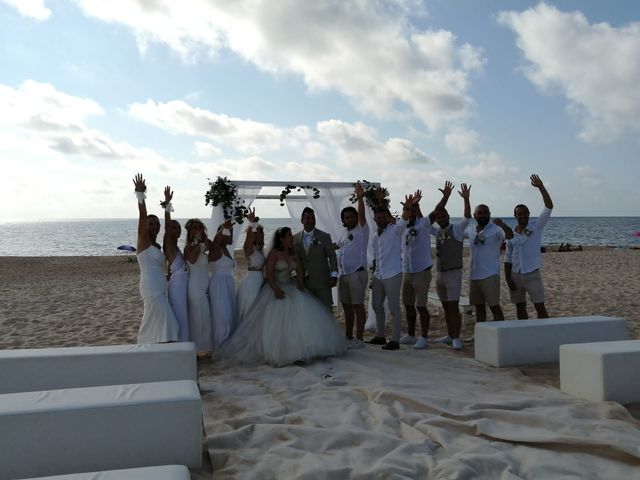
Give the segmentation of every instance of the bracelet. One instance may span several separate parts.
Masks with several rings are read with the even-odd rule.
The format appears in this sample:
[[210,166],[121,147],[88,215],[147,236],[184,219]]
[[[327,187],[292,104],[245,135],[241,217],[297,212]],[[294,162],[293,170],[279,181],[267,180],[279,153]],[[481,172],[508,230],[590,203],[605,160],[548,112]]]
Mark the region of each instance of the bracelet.
[[135,191],[135,194],[137,198],[139,204],[143,204],[145,201],[146,197],[146,193],[143,191]]
[[225,228],[223,230],[222,228],[221,234],[224,236],[231,236],[231,231],[229,229]]
[[161,202],[161,204],[166,212],[170,212],[168,213],[174,212],[174,208],[172,206],[171,202]]

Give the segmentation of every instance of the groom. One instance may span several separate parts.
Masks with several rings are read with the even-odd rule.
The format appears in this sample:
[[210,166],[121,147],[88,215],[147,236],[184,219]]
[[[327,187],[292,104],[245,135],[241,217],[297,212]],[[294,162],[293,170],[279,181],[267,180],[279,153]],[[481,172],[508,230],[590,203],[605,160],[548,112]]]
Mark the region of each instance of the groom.
[[305,274],[304,286],[330,309],[333,304],[331,289],[336,286],[338,273],[336,254],[329,234],[315,228],[316,222],[314,210],[306,206],[301,215],[301,222],[303,226],[303,231],[297,232],[294,237],[294,247],[301,260]]

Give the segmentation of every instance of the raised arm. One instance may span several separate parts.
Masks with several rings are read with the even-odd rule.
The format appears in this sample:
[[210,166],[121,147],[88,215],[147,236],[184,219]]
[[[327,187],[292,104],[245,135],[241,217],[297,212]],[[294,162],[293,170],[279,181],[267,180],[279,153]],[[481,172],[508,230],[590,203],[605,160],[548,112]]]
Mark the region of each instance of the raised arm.
[[514,235],[512,229],[499,218],[497,218],[493,220],[494,225],[495,224],[503,230],[505,234],[505,238],[508,240],[512,239]]
[[209,244],[209,261],[216,261],[222,257],[223,253],[222,249],[223,245],[223,235],[224,230],[232,230],[233,226],[233,223],[231,219],[227,219],[224,223],[222,228],[218,230],[214,236]]
[[170,186],[166,186],[164,190],[164,197],[163,208],[165,209],[164,218],[165,223],[164,227],[163,248],[168,261],[172,263],[177,253],[177,240],[174,234],[174,230],[172,227],[171,211],[172,211],[171,201],[173,196]]
[[254,252],[255,248],[253,243],[254,241],[254,225],[256,222],[255,212],[255,208],[249,210],[249,212],[247,215],[247,219],[250,223],[250,224],[246,231],[246,235],[243,247],[244,254],[248,259]]
[[364,189],[363,185],[358,181],[355,186],[355,194],[357,199],[358,207],[357,205],[358,215],[358,223],[362,228],[366,223],[366,214],[364,200]]
[[133,180],[135,191],[138,201],[139,218],[138,225],[136,250],[138,255],[139,254],[151,245],[148,230],[147,212],[145,200],[146,197],[145,192],[147,187],[142,174],[136,174]]
[[441,189],[439,189],[443,196],[439,202],[435,207],[434,210],[429,213],[429,218],[430,224],[433,224],[435,220],[435,210],[445,208],[447,203],[450,196],[453,191],[454,187],[453,183],[449,181],[446,181],[444,187]]
[[408,221],[412,209],[415,203],[419,202],[420,198],[416,196],[419,191],[412,194],[405,195],[405,201],[401,203],[403,207],[402,218],[403,220]]
[[459,195],[463,198],[464,202],[464,217],[470,219],[471,217],[470,197],[470,193],[471,185],[467,185],[466,183],[461,183],[460,188]]
[[530,178],[532,186],[539,189],[542,196],[545,207],[549,209],[553,209],[553,203],[550,196],[543,183],[537,174],[533,174]]

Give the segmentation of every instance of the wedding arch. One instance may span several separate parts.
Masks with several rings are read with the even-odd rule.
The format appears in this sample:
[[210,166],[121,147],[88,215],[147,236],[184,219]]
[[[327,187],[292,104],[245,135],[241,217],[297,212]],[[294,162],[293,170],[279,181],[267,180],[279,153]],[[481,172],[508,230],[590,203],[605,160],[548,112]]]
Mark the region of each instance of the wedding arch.
[[[250,208],[255,200],[278,200],[286,206],[289,216],[293,219],[299,219],[304,208],[308,206],[314,209],[318,228],[329,233],[333,239],[337,239],[342,229],[339,213],[345,206],[352,205],[350,197],[354,189],[355,182],[260,181],[242,180],[229,180],[229,183],[237,187],[236,198],[245,208]],[[211,226],[212,231],[224,221],[224,212],[221,205],[212,207]],[[282,187],[285,195],[261,194],[263,187]],[[236,224],[234,228],[234,243],[238,241],[242,225]],[[381,183],[373,182],[367,182],[368,186],[379,188]]]

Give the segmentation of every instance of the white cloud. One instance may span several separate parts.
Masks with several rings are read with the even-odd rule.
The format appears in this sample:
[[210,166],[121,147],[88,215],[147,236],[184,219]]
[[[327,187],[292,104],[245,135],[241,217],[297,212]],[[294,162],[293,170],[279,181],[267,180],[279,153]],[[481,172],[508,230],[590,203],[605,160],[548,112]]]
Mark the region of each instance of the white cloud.
[[590,165],[578,165],[573,170],[573,175],[585,186],[592,187],[600,185],[603,183],[603,175]]
[[459,127],[450,130],[445,136],[445,144],[448,149],[453,152],[465,156],[472,156],[476,151],[479,144],[479,136],[477,132],[472,130]]
[[461,44],[450,31],[421,30],[410,22],[412,17],[423,12],[422,3],[412,0],[363,0],[356,2],[329,0],[308,2],[255,0],[251,2],[230,2],[223,0],[186,0],[182,2],[135,0],[115,3],[98,0],[75,0],[86,15],[108,22],[127,25],[133,32],[143,53],[151,42],[166,45],[188,62],[215,57],[222,48],[229,49],[263,71],[299,75],[311,90],[333,90],[344,94],[358,109],[381,116],[411,112],[431,128],[468,116],[472,100],[468,95],[469,75],[482,68],[485,60],[481,50],[469,44]]
[[550,5],[543,3],[522,12],[501,12],[499,21],[513,30],[517,36],[517,44],[529,63],[524,71],[529,80],[542,90],[559,89],[569,101],[569,111],[583,123],[579,137],[588,142],[611,142],[626,134],[640,134],[640,90],[638,86],[640,69],[640,23],[630,23],[624,26],[614,27],[607,23],[591,24],[581,12],[562,12]]
[[195,142],[194,146],[196,155],[203,157],[217,157],[222,155],[222,151],[217,147],[209,143],[205,142]]
[[354,165],[360,164],[364,165],[399,164],[411,163],[424,164],[434,163],[434,160],[409,140],[400,138],[390,138],[385,143],[378,141],[376,130],[360,122],[350,123],[339,120],[333,119],[317,123],[317,130],[326,140],[336,148],[339,157],[342,161]]
[[45,5],[44,0],[0,0],[2,2],[16,9],[21,15],[33,18],[40,21],[48,19],[52,12]]
[[505,161],[501,156],[494,152],[480,153],[476,156],[477,160],[472,164],[462,167],[460,171],[463,176],[469,177],[468,183],[471,183],[475,181],[492,183],[499,182],[504,183],[508,182],[510,186],[522,184],[514,180],[519,170],[518,168]]
[[148,100],[144,103],[135,103],[130,105],[128,111],[132,116],[174,134],[180,133],[195,136],[202,136],[233,147],[240,152],[247,154],[256,154],[271,150],[276,150],[289,146],[297,146],[309,138],[308,127],[300,126],[289,129],[282,129],[271,124],[236,118],[192,106],[180,100],[176,100],[163,103]]

